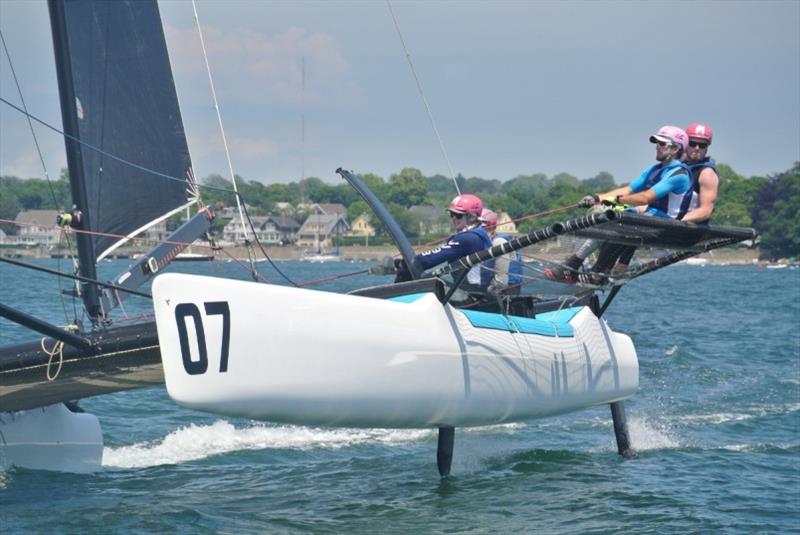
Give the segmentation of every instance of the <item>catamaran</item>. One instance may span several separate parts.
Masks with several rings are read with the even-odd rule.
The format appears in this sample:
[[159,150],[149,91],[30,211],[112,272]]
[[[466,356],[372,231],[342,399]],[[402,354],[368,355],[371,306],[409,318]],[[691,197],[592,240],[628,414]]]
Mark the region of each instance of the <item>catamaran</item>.
[[[361,195],[390,234],[415,280],[360,289],[349,294],[163,272],[185,247],[209,230],[215,213],[200,203],[156,1],[49,0],[66,148],[74,207],[61,217],[77,239],[79,274],[52,273],[77,280],[76,296],[82,300],[90,324],[63,329],[24,312],[25,304],[0,304],[0,315],[40,333],[41,339],[0,349],[0,463],[66,471],[97,470],[101,463],[103,440],[99,419],[78,409],[73,400],[164,383],[170,396],[182,406],[218,414],[307,425],[438,429],[437,464],[441,476],[450,473],[456,428],[534,419],[604,404],[610,404],[619,454],[629,456],[633,452],[625,422],[624,401],[638,390],[639,368],[635,347],[629,336],[614,331],[601,316],[623,285],[616,284],[601,304],[599,288],[571,286],[555,299],[533,294],[489,296],[460,288],[467,271],[498,256],[572,234],[626,245],[658,247],[672,251],[632,268],[629,279],[713,249],[755,237],[753,229],[694,225],[614,211],[599,212],[549,225],[426,274],[413,266],[414,249],[379,199],[351,171],[337,170]],[[95,264],[122,244],[188,206],[197,210],[189,221],[111,280],[99,281]],[[131,294],[152,299],[155,321],[119,326],[110,314]],[[27,269],[47,269],[11,259],[1,259]],[[153,279],[152,296],[137,289]]]

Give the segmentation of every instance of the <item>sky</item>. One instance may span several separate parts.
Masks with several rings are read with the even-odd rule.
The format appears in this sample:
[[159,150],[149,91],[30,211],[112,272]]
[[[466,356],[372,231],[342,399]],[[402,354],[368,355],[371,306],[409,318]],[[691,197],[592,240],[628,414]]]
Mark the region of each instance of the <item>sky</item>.
[[[285,183],[312,175],[337,184],[336,167],[388,177],[406,167],[419,168],[426,176],[459,174],[504,180],[523,174],[565,172],[584,179],[609,171],[619,183],[627,183],[654,161],[655,150],[647,138],[664,124],[684,127],[694,121],[710,123],[716,136],[708,154],[746,176],[771,174],[789,169],[800,157],[800,1],[516,1],[394,1],[391,5],[448,158],[443,152],[419,92],[386,1],[198,1],[197,6],[234,172],[248,180]],[[159,3],[196,177],[229,173],[190,1],[163,0]],[[61,123],[47,9],[44,0],[0,0],[0,27],[30,113],[59,128]],[[25,118],[0,101],[0,175],[43,178],[44,172]],[[39,125],[35,129],[49,175],[55,178],[66,164],[63,139]],[[0,51],[0,96],[18,105],[20,101],[5,52]]]

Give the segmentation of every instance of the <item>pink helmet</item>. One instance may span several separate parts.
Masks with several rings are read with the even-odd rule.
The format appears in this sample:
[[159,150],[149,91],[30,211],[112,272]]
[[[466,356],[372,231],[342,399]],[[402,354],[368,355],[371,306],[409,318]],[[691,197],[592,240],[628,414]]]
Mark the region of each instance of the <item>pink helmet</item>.
[[448,210],[452,212],[459,213],[473,214],[479,217],[483,209],[483,204],[480,198],[475,195],[469,194],[463,194],[454,198],[451,202]]
[[713,137],[713,130],[709,125],[701,123],[692,123],[686,130],[687,135],[692,138],[705,139],[710,145]]
[[681,146],[685,152],[688,148],[688,134],[682,129],[675,126],[662,126],[655,134],[650,136],[650,142],[655,143],[659,141],[672,143]]
[[497,227],[498,215],[494,211],[484,208],[481,213],[479,219],[482,223],[483,227],[491,229]]

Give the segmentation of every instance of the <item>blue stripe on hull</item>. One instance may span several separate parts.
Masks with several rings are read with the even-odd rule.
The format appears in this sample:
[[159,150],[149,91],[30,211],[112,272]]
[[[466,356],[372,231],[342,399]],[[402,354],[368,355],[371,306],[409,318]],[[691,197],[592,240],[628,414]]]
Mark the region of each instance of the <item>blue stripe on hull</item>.
[[[573,328],[569,323],[576,314],[581,311],[583,307],[573,307],[539,314],[534,318],[529,318],[514,316],[505,316],[500,314],[459,309],[464,314],[474,327],[546,336],[570,337],[574,336]],[[390,299],[393,301],[407,303],[414,302],[426,294],[418,293],[394,297]]]

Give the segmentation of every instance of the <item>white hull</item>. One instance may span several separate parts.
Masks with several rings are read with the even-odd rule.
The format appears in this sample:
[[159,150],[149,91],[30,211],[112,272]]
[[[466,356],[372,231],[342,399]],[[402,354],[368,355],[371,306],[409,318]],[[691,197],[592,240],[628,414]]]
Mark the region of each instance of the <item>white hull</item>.
[[81,473],[100,470],[103,450],[103,437],[98,418],[88,413],[72,413],[63,403],[33,410],[0,413],[0,466],[4,469],[14,466],[35,469]]
[[[560,330],[560,336],[523,333],[501,328],[475,326],[463,311],[441,304],[433,294],[425,294],[412,303],[181,274],[163,274],[153,284],[154,304],[167,390],[174,401],[186,407],[226,415],[310,425],[384,427],[480,426],[542,417],[624,399],[638,390],[638,361],[630,337],[614,332],[586,308],[562,312],[571,318],[568,324],[549,314],[550,321],[518,319],[519,323]],[[228,303],[230,331],[227,371],[221,372],[224,315],[208,303]],[[201,371],[196,321],[201,323],[207,352],[207,369]],[[185,360],[179,338],[179,321],[186,325]],[[503,323],[503,316],[488,313],[483,319]],[[197,310],[195,322],[185,311]]]

